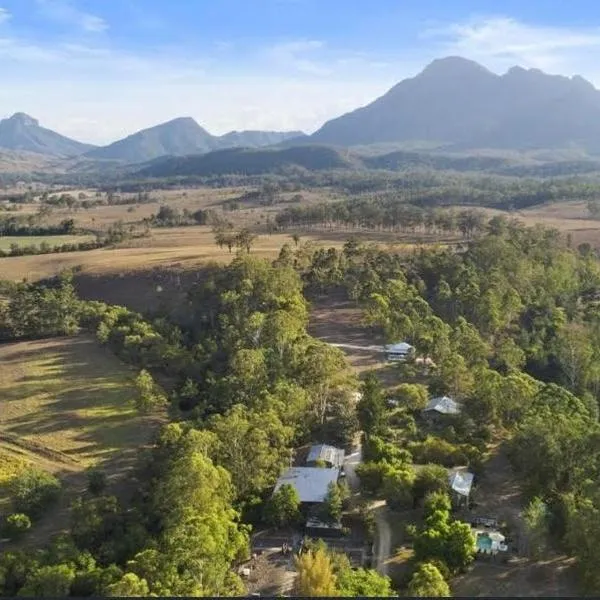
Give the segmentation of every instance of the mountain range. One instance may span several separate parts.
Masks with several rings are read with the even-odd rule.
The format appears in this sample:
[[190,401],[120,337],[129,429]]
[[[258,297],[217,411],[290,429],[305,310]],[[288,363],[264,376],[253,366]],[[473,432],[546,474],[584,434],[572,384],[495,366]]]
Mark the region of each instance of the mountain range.
[[600,152],[600,91],[580,76],[568,77],[546,74],[539,70],[514,67],[500,77],[475,62],[459,57],[449,57],[435,60],[416,76],[401,82],[370,104],[327,122],[311,138],[311,142],[347,146],[395,142],[429,142],[447,150],[459,150],[493,148],[522,150],[578,147],[590,152]]
[[305,135],[301,131],[284,132],[262,131],[233,131],[221,136],[213,136],[190,117],[179,118],[141,131],[103,147],[98,147],[73,140],[40,126],[37,120],[24,113],[16,113],[11,117],[0,121],[0,149],[33,153],[60,158],[75,157],[93,160],[108,160],[126,163],[141,163],[165,156],[179,156],[191,154],[199,154],[227,148],[238,147],[256,148],[280,143],[290,139],[300,138]]
[[[113,162],[120,164],[139,164],[162,158],[205,154],[232,148],[253,148],[325,145],[350,148],[397,144],[404,149],[421,145],[438,152],[466,152],[486,150],[567,150],[589,155],[600,154],[600,91],[580,76],[548,75],[537,69],[512,68],[500,76],[473,61],[458,57],[436,59],[416,76],[402,81],[370,104],[328,121],[314,134],[307,136],[301,132],[240,131],[214,137],[190,117],[179,118],[138,132],[104,147],[96,147],[73,140],[40,126],[37,120],[21,112],[0,122],[0,150],[24,152],[59,158],[73,157],[88,170],[101,161],[106,169]],[[229,157],[236,164],[250,164],[254,159],[243,153],[221,154],[215,159],[220,163]],[[194,164],[210,165],[210,161],[187,161],[184,171]],[[311,162],[318,152],[306,158]],[[185,161],[175,161],[182,168]]]

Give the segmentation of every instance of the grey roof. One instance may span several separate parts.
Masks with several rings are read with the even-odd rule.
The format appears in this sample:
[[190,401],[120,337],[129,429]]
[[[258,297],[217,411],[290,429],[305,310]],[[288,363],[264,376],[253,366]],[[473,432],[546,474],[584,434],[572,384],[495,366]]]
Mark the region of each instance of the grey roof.
[[452,490],[457,493],[463,496],[469,496],[473,482],[474,474],[467,471],[456,470],[449,473],[449,483]]
[[318,445],[313,445],[310,449],[307,459],[307,463],[322,460],[326,462],[331,463],[334,467],[341,468],[344,461],[345,453],[343,449],[339,449],[329,445],[320,444]]
[[447,396],[440,397],[431,399],[423,411],[435,411],[442,414],[447,414],[456,415],[460,413],[461,409],[460,404],[455,401],[451,398]]
[[398,353],[403,354],[408,352],[414,349],[413,346],[405,342],[398,342],[400,343],[389,344],[384,346],[385,353]]
[[305,502],[314,503],[323,502],[327,493],[329,484],[337,482],[339,473],[339,469],[336,468],[326,469],[314,467],[292,467],[287,470],[278,480],[274,489],[275,493],[283,484],[291,484],[297,491],[301,502]]

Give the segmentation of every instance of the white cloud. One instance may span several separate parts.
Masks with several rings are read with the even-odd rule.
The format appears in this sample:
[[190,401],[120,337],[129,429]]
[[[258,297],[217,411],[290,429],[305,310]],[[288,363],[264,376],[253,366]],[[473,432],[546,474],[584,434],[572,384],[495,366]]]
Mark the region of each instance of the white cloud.
[[108,23],[101,17],[80,10],[74,6],[71,0],[36,0],[37,8],[46,18],[75,27],[89,33],[101,33],[105,31],[109,28]]
[[0,7],[0,24],[1,24],[7,21],[11,18],[11,14],[10,13],[7,9]]
[[479,18],[435,28],[424,31],[423,39],[440,43],[440,52],[444,54],[455,54],[480,61],[492,68],[503,69],[516,65],[566,74],[582,71],[591,77],[598,72],[594,60],[600,45],[600,28],[570,28],[527,24],[506,16],[496,16]]

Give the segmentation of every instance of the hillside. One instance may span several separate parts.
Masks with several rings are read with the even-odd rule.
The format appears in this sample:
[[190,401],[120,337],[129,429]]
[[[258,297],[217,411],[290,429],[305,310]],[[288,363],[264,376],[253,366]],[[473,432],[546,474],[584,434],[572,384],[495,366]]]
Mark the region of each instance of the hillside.
[[451,150],[486,148],[518,149],[557,148],[579,147],[589,152],[600,152],[600,92],[583,78],[548,75],[536,69],[513,68],[500,77],[474,62],[456,56],[434,61],[415,77],[404,80],[370,104],[325,123],[310,139],[314,142],[345,146],[405,142],[429,142]]
[[165,155],[182,155],[209,151],[212,147],[213,137],[192,118],[186,117],[176,119],[138,132],[104,147],[98,148],[86,154],[86,158],[108,160],[116,160],[128,162],[145,162]]
[[303,135],[302,132],[234,131],[221,136],[213,136],[190,117],[183,117],[140,131],[107,146],[95,149],[86,154],[85,158],[93,160],[110,160],[128,163],[142,163],[166,156],[181,156],[205,153],[235,147],[260,147],[272,145]]
[[0,120],[0,148],[14,151],[35,153],[46,155],[64,157],[79,155],[91,149],[92,145],[81,143],[61,135],[51,130],[41,127],[37,120],[23,113],[15,113],[12,117]]
[[218,151],[203,155],[196,155],[180,157],[170,157],[155,161],[139,171],[138,175],[145,177],[205,176],[229,174],[256,175],[279,171],[285,168],[303,168],[311,171],[349,168],[353,166],[352,160],[336,149],[317,145],[295,147],[279,150],[233,149]]

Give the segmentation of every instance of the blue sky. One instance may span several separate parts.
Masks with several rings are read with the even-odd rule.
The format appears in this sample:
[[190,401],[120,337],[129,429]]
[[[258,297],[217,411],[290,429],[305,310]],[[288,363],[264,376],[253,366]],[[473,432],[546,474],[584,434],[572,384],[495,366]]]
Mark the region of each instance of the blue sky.
[[594,0],[503,0],[305,0],[0,0],[0,117],[22,110],[41,120],[41,124],[87,142],[104,143],[177,116],[191,116],[214,134],[234,129],[302,129],[310,133],[328,119],[373,100],[401,79],[415,75],[432,59],[453,54],[475,59],[499,74],[515,64],[568,75],[580,74],[600,86],[600,3]]

